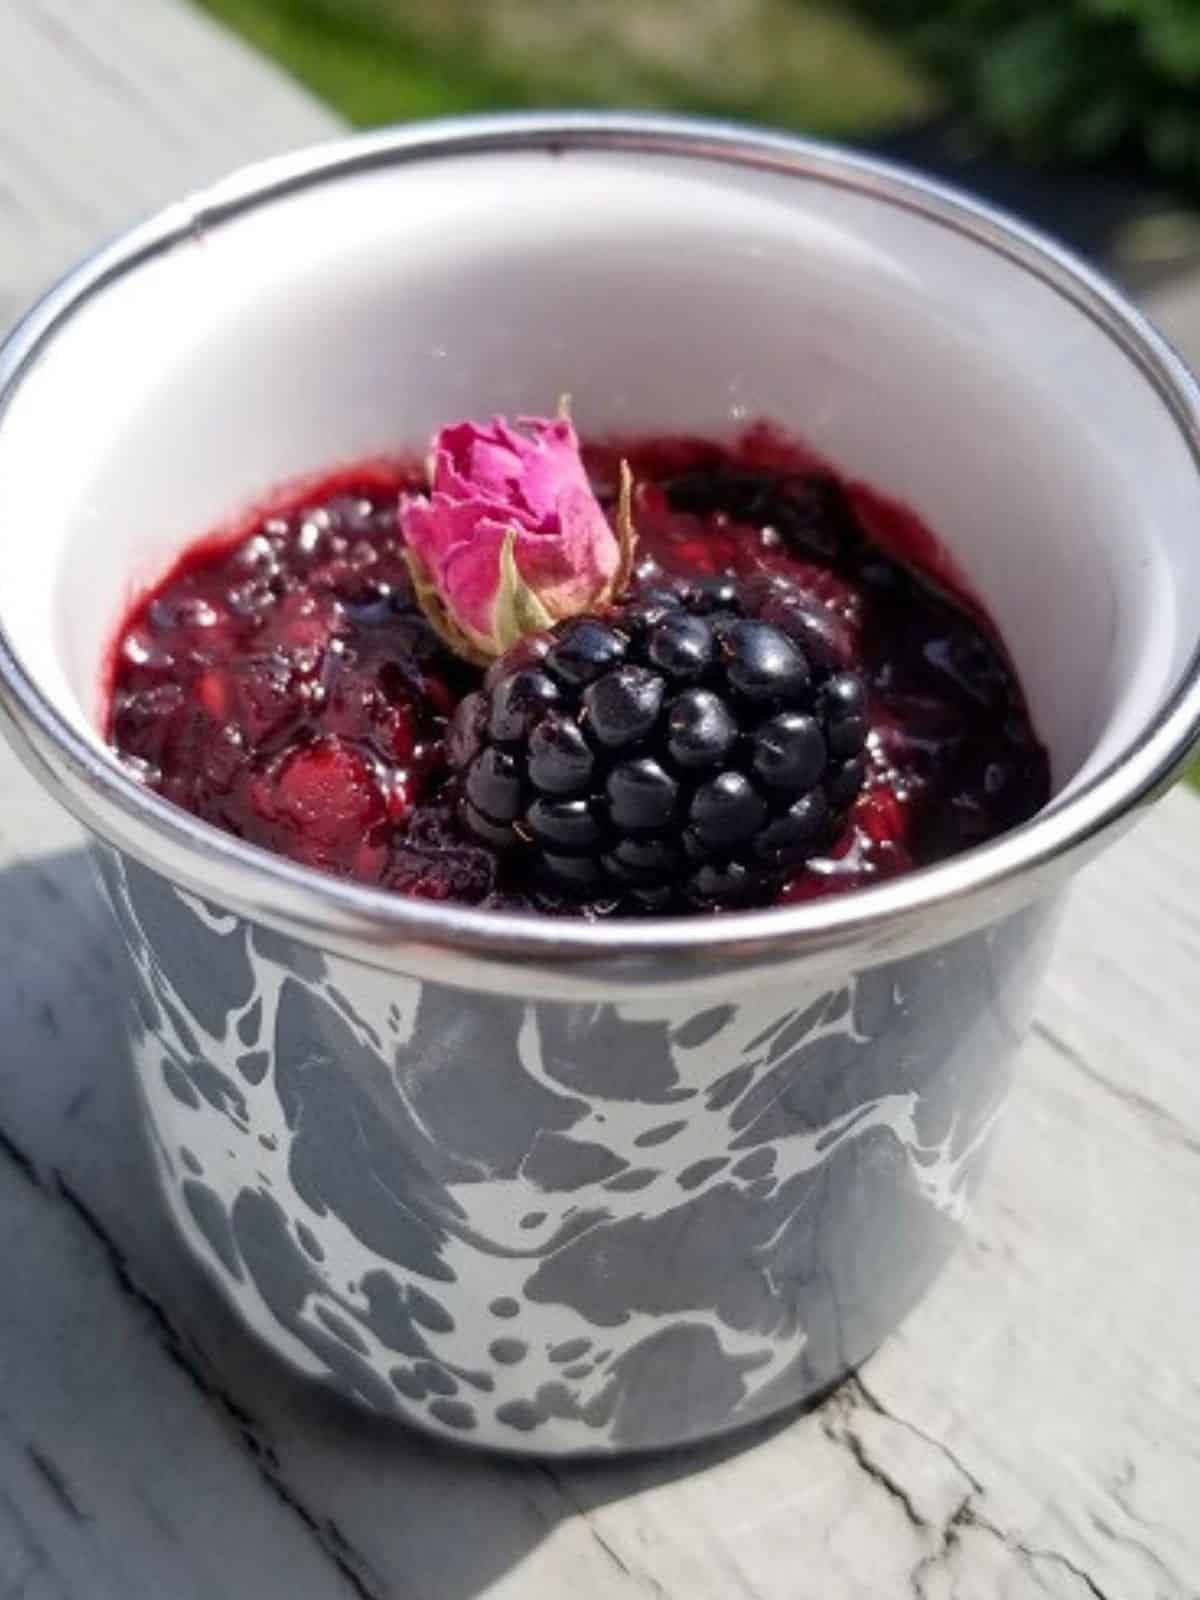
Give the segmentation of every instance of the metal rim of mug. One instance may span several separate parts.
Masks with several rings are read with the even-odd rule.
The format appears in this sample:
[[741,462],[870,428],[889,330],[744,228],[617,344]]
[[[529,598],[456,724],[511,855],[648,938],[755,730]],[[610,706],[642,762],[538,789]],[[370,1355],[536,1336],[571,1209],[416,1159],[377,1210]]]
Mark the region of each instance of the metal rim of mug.
[[[580,963],[658,978],[695,969],[764,968],[853,946],[873,961],[903,955],[998,919],[1054,885],[1175,780],[1200,733],[1200,644],[1169,700],[1157,707],[1130,748],[1078,792],[988,845],[880,886],[801,905],[705,917],[651,918],[617,924],[433,903],[328,877],[220,832],[147,791],[66,721],[37,687],[0,629],[0,714],[32,771],[93,831],[183,886],[321,946],[385,968],[423,948],[471,957],[470,973],[489,955],[501,964],[535,961],[546,970]],[[639,114],[558,112],[474,117],[405,125],[258,162],[167,208],[84,260],[33,306],[0,348],[0,424],[16,390],[43,348],[90,299],[149,260],[256,207],[297,191],[381,167],[503,151],[601,151],[695,159],[780,173],[856,191],[962,234],[1033,275],[1090,318],[1148,380],[1180,430],[1200,471],[1200,387],[1170,346],[1108,280],[1049,238],[965,194],[883,161],[832,146],[724,122]]]

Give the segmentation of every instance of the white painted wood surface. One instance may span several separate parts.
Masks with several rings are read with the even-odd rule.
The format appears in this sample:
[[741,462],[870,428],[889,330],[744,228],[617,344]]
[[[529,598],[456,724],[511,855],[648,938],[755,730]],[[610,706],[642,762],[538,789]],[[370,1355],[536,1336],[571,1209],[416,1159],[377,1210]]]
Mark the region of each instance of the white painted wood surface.
[[[626,1466],[555,1470],[474,1458],[364,1420],[282,1375],[233,1323],[176,1246],[154,1192],[136,1126],[114,1003],[111,936],[73,829],[5,755],[0,756],[0,1318],[0,1596],[5,1600],[382,1600],[666,1596],[699,1600],[1002,1599],[1047,1595],[1065,1600],[1164,1600],[1200,1596],[1200,1079],[1194,1042],[1200,1015],[1200,804],[1180,791],[1079,883],[984,1198],[963,1251],[907,1326],[822,1410],[739,1447]],[[0,0],[0,325],[72,256],[140,211],[249,156],[322,137],[335,126],[328,114],[204,20],[166,0]],[[1180,313],[1172,332],[1200,343],[1200,320]]]

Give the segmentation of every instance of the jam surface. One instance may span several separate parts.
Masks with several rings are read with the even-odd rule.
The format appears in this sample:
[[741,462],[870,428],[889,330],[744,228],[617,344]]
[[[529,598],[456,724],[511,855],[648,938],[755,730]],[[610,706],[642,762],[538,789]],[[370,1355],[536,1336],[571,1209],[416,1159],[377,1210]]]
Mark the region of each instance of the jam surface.
[[[416,465],[369,463],[280,496],[237,528],[198,542],[127,616],[114,648],[107,707],[109,739],[122,760],[147,786],[211,824],[311,867],[408,894],[480,905],[603,914],[610,906],[567,903],[522,877],[520,861],[488,849],[462,828],[445,743],[448,720],[483,674],[445,649],[417,607],[402,553],[396,510],[399,492],[425,488]],[[804,648],[830,670],[855,671],[867,686],[867,780],[828,848],[784,876],[773,899],[782,904],[861,888],[962,852],[1030,818],[1049,798],[1049,769],[1003,646],[934,536],[913,515],[865,487],[845,483],[801,448],[759,425],[731,444],[676,437],[585,447],[589,475],[605,507],[613,505],[620,458],[634,469],[638,559],[627,603],[635,604],[673,578],[732,577],[762,618],[800,620]]]

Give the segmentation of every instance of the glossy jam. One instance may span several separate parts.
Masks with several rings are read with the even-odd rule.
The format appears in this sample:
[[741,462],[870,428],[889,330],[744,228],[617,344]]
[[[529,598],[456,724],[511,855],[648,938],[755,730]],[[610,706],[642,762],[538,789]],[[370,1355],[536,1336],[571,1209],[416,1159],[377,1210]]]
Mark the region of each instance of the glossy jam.
[[[455,818],[442,741],[448,715],[479,675],[440,646],[415,607],[400,549],[395,509],[398,491],[421,486],[415,467],[373,463],[278,497],[235,530],[200,541],[127,617],[113,651],[108,732],[115,749],[148,786],[219,828],[319,869],[430,898],[575,911],[531,896],[517,869],[464,838]],[[622,454],[635,472],[639,560],[633,588],[652,588],[662,573],[735,573],[769,612],[781,593],[800,593],[819,625],[813,647],[863,674],[870,691],[870,777],[834,845],[787,880],[778,899],[792,901],[861,888],[968,849],[1028,819],[1049,797],[1049,769],[1003,647],[932,533],[910,513],[865,487],[840,482],[805,451],[759,426],[731,446],[684,438],[630,441],[585,452],[600,498],[610,498]]]

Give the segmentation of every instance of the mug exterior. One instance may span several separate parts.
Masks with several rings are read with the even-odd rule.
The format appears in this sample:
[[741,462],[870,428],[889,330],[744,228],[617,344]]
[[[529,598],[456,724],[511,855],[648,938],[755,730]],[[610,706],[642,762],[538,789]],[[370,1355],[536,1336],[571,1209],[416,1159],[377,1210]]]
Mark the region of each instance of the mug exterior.
[[[626,115],[541,114],[396,129],[266,164],[163,213],[86,263],[36,307],[0,350],[0,522],[40,536],[0,543],[0,725],[40,781],[87,826],[131,964],[132,1051],[162,1185],[182,1235],[248,1326],[287,1363],[370,1408],[464,1443],[539,1455],[598,1456],[700,1441],[814,1399],[869,1355],[925,1292],[956,1243],[984,1164],[1068,879],[1176,777],[1200,731],[1200,392],[1174,355],[1112,289],[1053,245],[967,199],[855,155],[749,130]],[[169,549],[203,493],[237,505],[268,433],[281,479],[339,424],[349,460],[396,404],[445,402],[468,378],[436,342],[411,369],[376,332],[402,270],[434,288],[389,334],[419,342],[480,297],[430,267],[405,206],[360,203],[388,176],[470,210],[474,248],[456,252],[464,273],[489,265],[477,197],[491,194],[496,263],[521,261],[520,212],[488,161],[518,162],[539,248],[579,249],[537,210],[583,184],[595,203],[570,212],[595,281],[495,270],[507,310],[486,301],[490,395],[508,406],[512,320],[553,344],[548,289],[571,295],[572,328],[597,305],[589,351],[595,396],[609,394],[606,362],[639,373],[621,406],[677,400],[670,423],[705,431],[692,399],[718,393],[684,358],[728,368],[765,415],[784,414],[799,371],[819,359],[823,446],[934,515],[1011,645],[1055,769],[1055,797],[1035,819],[982,847],[858,894],[716,917],[593,922],[416,900],[317,874],[201,824],[137,783],[103,744],[92,702],[121,597]],[[647,322],[609,325],[612,216],[640,194],[638,245],[616,261]],[[300,325],[355,353],[345,391],[297,381],[287,362],[322,342],[289,336]],[[309,271],[312,252],[260,249],[280,229],[338,254],[290,297],[275,280],[281,258]],[[79,405],[90,407],[73,471],[48,474],[44,457]],[[826,259],[817,301],[793,304],[796,218],[809,264]],[[674,358],[635,364],[628,350],[670,312]],[[230,423],[226,397],[251,406],[231,373],[290,401]],[[128,392],[96,428],[95,371],[121,375]],[[307,206],[356,228],[384,218],[375,252],[335,226],[313,229]],[[707,237],[713,274],[681,273],[679,237]],[[222,283],[195,326],[178,311],[188,283]],[[776,297],[771,315],[742,321],[746,276]],[[722,418],[737,421],[734,390],[718,391]],[[774,352],[779,329],[810,344]]]
[[488,994],[333,958],[186,893],[131,859],[101,846],[101,875],[133,962],[133,1054],[164,1190],[182,1234],[249,1327],[283,1359],[375,1410],[465,1442],[542,1455],[593,1455],[682,1444],[752,1423],[817,1396],[865,1359],[925,1291],[952,1249],[987,1153],[1053,929],[1055,902],[1038,902],[1003,921],[914,956],[814,983],[798,968],[748,996],[733,975],[723,996],[580,1002]]

